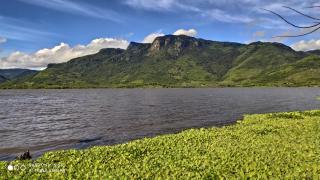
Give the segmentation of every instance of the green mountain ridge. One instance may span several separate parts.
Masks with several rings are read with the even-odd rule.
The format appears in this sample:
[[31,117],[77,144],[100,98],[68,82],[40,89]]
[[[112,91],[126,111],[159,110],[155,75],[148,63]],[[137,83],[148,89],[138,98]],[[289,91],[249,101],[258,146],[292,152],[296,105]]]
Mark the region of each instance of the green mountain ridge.
[[5,82],[0,85],[1,88],[96,88],[141,87],[214,87],[237,86],[241,87],[246,86],[320,86],[320,80],[319,74],[320,70],[320,59],[318,51],[302,52],[298,52],[283,44],[277,43],[261,42],[257,42],[246,45],[246,44],[227,42],[220,42],[195,38],[181,35],[180,36],[166,35],[155,39],[153,43],[147,44],[132,42],[126,50],[120,49],[103,49],[99,52],[95,54],[73,59],[65,63],[57,64],[49,64],[47,68],[41,72]]
[[5,77],[0,75],[0,83],[2,83],[6,81],[7,81],[7,77],[6,79]]
[[39,72],[34,70],[24,69],[15,68],[13,69],[0,69],[0,84],[6,82],[16,81],[16,80],[20,79],[24,79],[25,77],[29,77],[30,75],[34,75]]
[[23,76],[34,73],[37,73],[38,71],[26,69],[13,68],[15,69],[0,69],[0,76],[4,77],[6,79],[13,79]]

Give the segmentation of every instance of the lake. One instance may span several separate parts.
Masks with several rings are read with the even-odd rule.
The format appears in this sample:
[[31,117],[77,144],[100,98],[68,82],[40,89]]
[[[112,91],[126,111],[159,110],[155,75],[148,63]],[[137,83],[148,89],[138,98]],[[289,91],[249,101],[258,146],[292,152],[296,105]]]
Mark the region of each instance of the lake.
[[62,149],[79,148],[85,148],[95,145],[108,145],[126,142],[135,139],[163,134],[180,132],[184,129],[228,125],[242,118],[243,114],[247,114],[290,111],[320,109],[320,101],[315,98],[320,95],[320,88],[208,88],[204,89],[95,89],[65,90],[0,90],[0,160],[12,160],[19,154],[29,149],[32,154],[36,157],[47,151]]

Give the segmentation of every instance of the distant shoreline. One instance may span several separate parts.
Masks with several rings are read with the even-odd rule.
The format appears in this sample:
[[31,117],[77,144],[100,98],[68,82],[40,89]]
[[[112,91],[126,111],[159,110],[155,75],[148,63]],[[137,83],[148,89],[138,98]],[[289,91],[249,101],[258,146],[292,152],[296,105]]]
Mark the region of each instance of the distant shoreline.
[[144,87],[133,87],[127,86],[129,87],[71,87],[53,88],[55,87],[49,88],[6,88],[0,87],[0,90],[19,90],[28,89],[26,90],[51,89],[55,90],[64,89],[205,89],[224,88],[319,88],[320,86],[214,86],[186,87],[176,86],[178,87],[173,86],[169,87],[152,87],[148,86]]

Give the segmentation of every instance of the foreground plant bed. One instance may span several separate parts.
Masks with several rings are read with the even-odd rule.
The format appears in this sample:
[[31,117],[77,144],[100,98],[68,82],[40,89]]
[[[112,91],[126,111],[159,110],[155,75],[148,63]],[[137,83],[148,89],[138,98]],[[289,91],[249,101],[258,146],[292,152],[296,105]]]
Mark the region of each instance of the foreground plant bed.
[[0,162],[0,175],[6,179],[17,178],[62,178],[76,179],[99,178],[109,179],[116,178],[177,178],[181,179],[188,178],[215,178],[219,177],[223,179],[252,177],[257,178],[308,178],[320,179],[320,111],[307,111],[305,112],[281,113],[257,115],[246,115],[243,121],[239,121],[236,125],[220,128],[198,129],[188,130],[178,134],[160,136],[153,138],[138,140],[125,144],[110,146],[96,147],[84,150],[70,150],[47,153],[35,161],[28,161]]

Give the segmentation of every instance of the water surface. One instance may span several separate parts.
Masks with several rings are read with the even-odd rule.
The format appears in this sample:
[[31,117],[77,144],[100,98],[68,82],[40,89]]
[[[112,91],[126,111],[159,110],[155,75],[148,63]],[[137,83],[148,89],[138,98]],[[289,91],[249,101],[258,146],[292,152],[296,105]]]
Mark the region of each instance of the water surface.
[[0,90],[0,160],[12,160],[16,155],[29,149],[33,155],[37,156],[46,151],[61,149],[78,148],[84,148],[94,145],[106,145],[120,143],[135,139],[169,133],[175,133],[185,129],[191,128],[217,126],[229,124],[241,118],[245,114],[320,109],[320,101],[315,98],[320,95],[320,88],[215,88],[211,89],[92,89],[70,90]]

